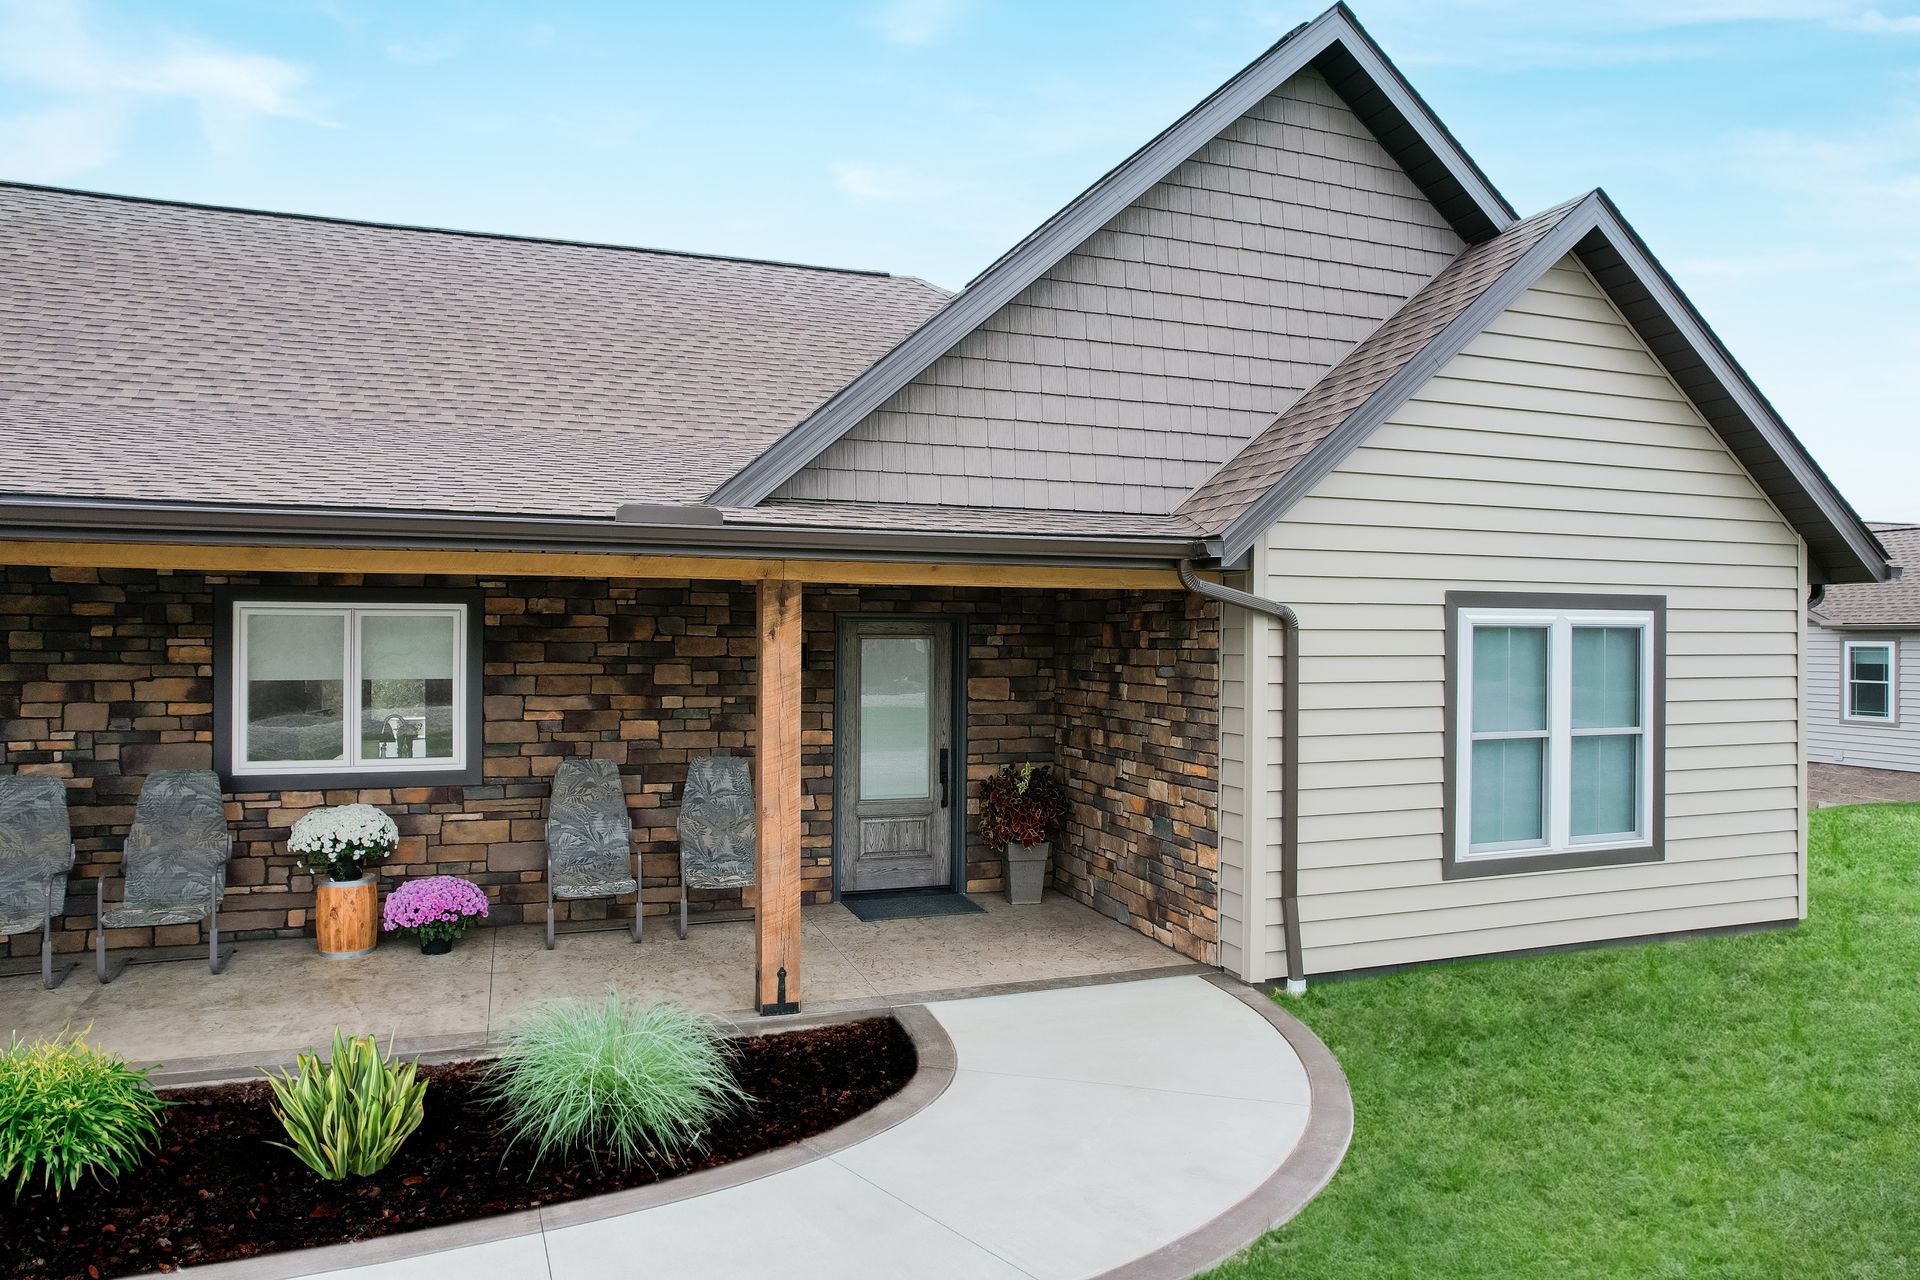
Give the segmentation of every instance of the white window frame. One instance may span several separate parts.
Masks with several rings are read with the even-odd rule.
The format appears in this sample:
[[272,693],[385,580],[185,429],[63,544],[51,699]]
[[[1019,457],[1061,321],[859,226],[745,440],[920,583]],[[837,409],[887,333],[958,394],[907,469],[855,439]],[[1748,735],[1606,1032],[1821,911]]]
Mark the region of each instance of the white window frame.
[[[1896,639],[1847,639],[1842,645],[1841,683],[1842,719],[1848,722],[1868,725],[1889,726],[1898,724],[1899,647]],[[1853,654],[1859,649],[1884,649],[1887,654],[1887,714],[1878,716],[1856,712],[1854,708]]]
[[[1650,844],[1653,818],[1655,718],[1654,694],[1655,614],[1647,610],[1619,610],[1477,607],[1457,610],[1455,644],[1455,750],[1453,789],[1456,810],[1454,859],[1461,864],[1491,862],[1510,857],[1639,848]],[[1543,734],[1496,731],[1476,735],[1472,729],[1474,633],[1477,627],[1529,627],[1547,630],[1547,727]],[[1543,840],[1477,845],[1472,843],[1472,743],[1477,739],[1501,739],[1540,735],[1547,739]],[[1637,729],[1576,729],[1572,727],[1572,634],[1576,627],[1634,628],[1640,633],[1639,725]],[[1574,737],[1632,734],[1640,738],[1636,825],[1634,831],[1578,837],[1571,835],[1571,756]]]
[[[265,779],[282,776],[388,774],[398,777],[465,772],[468,766],[470,700],[468,683],[478,675],[468,670],[470,612],[466,604],[393,602],[359,604],[327,601],[240,599],[232,603],[231,628],[233,657],[228,671],[231,699],[231,775],[237,779]],[[340,760],[248,761],[247,749],[249,619],[258,615],[344,617],[343,638],[343,756]],[[360,663],[362,623],[368,616],[447,617],[454,621],[453,656],[453,756],[445,759],[362,757],[360,732],[362,713]]]

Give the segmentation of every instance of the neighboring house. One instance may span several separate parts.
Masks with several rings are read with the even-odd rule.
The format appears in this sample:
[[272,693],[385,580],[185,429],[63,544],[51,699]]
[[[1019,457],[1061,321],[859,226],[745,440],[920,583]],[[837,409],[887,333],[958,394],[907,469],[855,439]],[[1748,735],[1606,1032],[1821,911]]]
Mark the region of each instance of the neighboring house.
[[886,275],[220,209],[21,186],[0,187],[0,412],[4,412],[0,713],[9,764],[71,776],[82,865],[112,860],[146,771],[212,763],[225,777],[238,841],[230,926],[298,931],[308,902],[283,844],[286,825],[316,803],[359,797],[396,811],[407,840],[389,875],[451,870],[484,882],[509,920],[537,909],[545,777],[570,752],[616,759],[627,775],[651,911],[677,898],[673,808],[688,759],[720,748],[755,753],[761,872],[754,895],[701,894],[702,906],[756,909],[761,1000],[802,991],[799,905],[880,887],[998,888],[1002,869],[968,820],[975,783],[1002,762],[1053,762],[1074,796],[1054,887],[1194,958],[1255,981],[1630,937],[1791,922],[1806,914],[1804,607],[1811,586],[1885,580],[1884,552],[1601,192],[1520,219],[1342,6],[1293,32],[954,294]]
[[[1920,582],[1903,574],[1890,582],[1825,587],[1810,607],[1807,658],[1809,687],[1809,754],[1814,762],[1920,772]],[[1868,525],[1888,550],[1892,563],[1908,573],[1920,566],[1920,525],[1875,524]]]

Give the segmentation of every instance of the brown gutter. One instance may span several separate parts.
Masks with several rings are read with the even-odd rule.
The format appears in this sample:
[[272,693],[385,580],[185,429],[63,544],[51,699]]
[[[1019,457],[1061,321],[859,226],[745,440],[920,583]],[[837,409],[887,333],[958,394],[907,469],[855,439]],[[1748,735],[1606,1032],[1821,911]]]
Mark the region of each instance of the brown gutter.
[[1286,989],[1289,995],[1305,994],[1306,986],[1300,939],[1298,900],[1299,688],[1299,621],[1292,608],[1282,603],[1203,579],[1195,572],[1193,560],[1182,558],[1176,567],[1183,586],[1196,594],[1278,619],[1284,634],[1281,787],[1281,899],[1286,965]]

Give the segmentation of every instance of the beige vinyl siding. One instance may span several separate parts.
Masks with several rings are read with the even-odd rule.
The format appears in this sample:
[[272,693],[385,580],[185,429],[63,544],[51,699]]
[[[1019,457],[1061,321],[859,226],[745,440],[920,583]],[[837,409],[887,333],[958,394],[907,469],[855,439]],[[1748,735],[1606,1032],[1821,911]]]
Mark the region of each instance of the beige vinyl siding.
[[[1249,881],[1247,792],[1249,735],[1246,678],[1247,614],[1232,607],[1222,609],[1220,671],[1218,832],[1219,836],[1219,929],[1218,964],[1229,973],[1247,974]],[[1256,896],[1254,911],[1265,909]]]
[[1250,982],[1284,972],[1285,935],[1280,903],[1281,882],[1279,848],[1282,810],[1280,772],[1282,673],[1282,634],[1274,618],[1230,607],[1223,610],[1221,744],[1220,863],[1221,968]]
[[[1815,762],[1920,772],[1920,631],[1835,630],[1810,624],[1808,638],[1810,758]],[[1883,725],[1849,721],[1842,719],[1843,645],[1846,640],[1893,641],[1896,645],[1897,724]]]
[[775,498],[900,502],[1100,512],[1165,514],[1454,257],[1463,243],[1318,72],[1296,75],[1106,225],[783,486]]
[[[1804,874],[1801,634],[1805,547],[1572,257],[1552,270],[1285,515],[1256,549],[1259,593],[1293,604],[1302,619],[1301,912],[1306,971],[1320,973],[1800,917]],[[1450,880],[1442,879],[1444,596],[1454,590],[1654,594],[1668,599],[1665,860],[1656,863]]]

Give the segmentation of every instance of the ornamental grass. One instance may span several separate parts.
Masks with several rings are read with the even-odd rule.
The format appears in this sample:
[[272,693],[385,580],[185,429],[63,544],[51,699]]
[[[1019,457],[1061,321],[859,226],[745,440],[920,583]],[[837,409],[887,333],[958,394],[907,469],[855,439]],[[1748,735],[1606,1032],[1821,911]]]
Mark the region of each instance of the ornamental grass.
[[24,1042],[15,1037],[0,1055],[0,1180],[11,1181],[16,1200],[34,1178],[57,1196],[77,1186],[82,1176],[109,1179],[135,1169],[155,1147],[165,1103],[156,1096],[147,1079],[153,1068],[131,1069],[122,1057],[85,1042],[84,1032],[70,1039]]
[[537,1009],[512,1033],[505,1051],[490,1069],[485,1093],[500,1112],[511,1146],[530,1146],[534,1165],[554,1155],[610,1156],[621,1165],[650,1164],[649,1155],[671,1159],[698,1148],[712,1123],[748,1097],[735,1081],[729,1044],[709,1020],[678,1006],[629,1004],[610,986],[599,1004],[577,999],[552,1001]]

